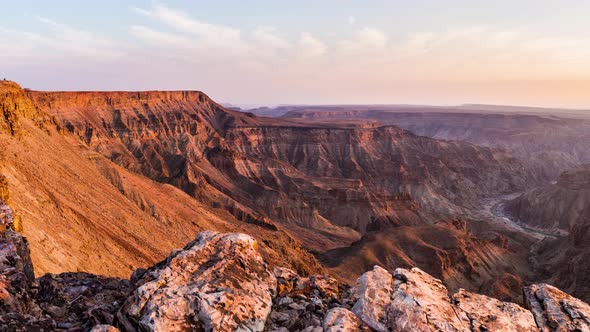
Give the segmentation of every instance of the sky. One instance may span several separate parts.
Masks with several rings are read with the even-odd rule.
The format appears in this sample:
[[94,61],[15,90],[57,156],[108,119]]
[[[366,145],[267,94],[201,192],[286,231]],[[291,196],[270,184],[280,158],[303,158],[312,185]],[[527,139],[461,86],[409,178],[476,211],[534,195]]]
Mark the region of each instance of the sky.
[[448,105],[471,103],[579,108],[590,108],[590,1],[506,0],[485,1],[475,0],[261,0],[75,1],[10,1],[0,0],[0,75],[29,88],[42,90],[202,90],[217,101],[241,105],[312,104],[417,104]]

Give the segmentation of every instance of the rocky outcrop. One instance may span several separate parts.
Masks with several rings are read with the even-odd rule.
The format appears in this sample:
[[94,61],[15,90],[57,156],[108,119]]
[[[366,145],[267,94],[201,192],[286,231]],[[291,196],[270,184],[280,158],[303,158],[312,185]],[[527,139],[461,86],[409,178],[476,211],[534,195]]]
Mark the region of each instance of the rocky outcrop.
[[221,234],[213,232],[204,232],[182,250],[171,254],[165,261],[142,273],[134,284],[135,289],[118,314],[119,323],[128,331],[171,331],[176,330],[221,331],[239,330],[244,331],[262,331],[272,306],[272,298],[276,290],[276,278],[268,269],[262,258],[256,251],[257,243],[253,238],[242,234]]
[[561,331],[590,331],[590,306],[583,302],[567,294],[552,286],[544,284],[532,285],[524,289],[525,302],[532,312],[536,321],[540,331],[546,332]]
[[492,298],[467,292],[463,290],[450,297],[447,290],[440,281],[416,268],[410,270],[402,269],[396,269],[393,275],[393,288],[391,284],[392,275],[377,266],[371,271],[360,277],[355,290],[367,295],[359,297],[352,310],[368,325],[376,331],[537,331],[531,312],[513,303],[502,302]]
[[56,123],[53,117],[39,110],[33,102],[26,95],[24,90],[15,82],[4,80],[0,82],[0,133],[6,132],[13,136],[20,137],[23,133],[20,119],[24,118],[33,120],[36,126],[43,129],[50,125],[54,125]]
[[467,316],[471,325],[470,329],[473,331],[488,331],[509,332],[513,331],[528,332],[533,332],[537,330],[533,316],[530,311],[510,302],[503,302],[493,298],[461,290],[452,296],[452,302],[464,312]]
[[393,291],[393,279],[390,273],[382,268],[376,266],[373,270],[366,273],[358,279],[355,285],[355,292],[354,297],[359,297],[352,309],[353,314],[354,313],[369,326],[373,329],[380,332],[387,331],[388,319],[388,315],[387,311],[391,302]]
[[451,297],[442,282],[419,269],[396,269],[393,274],[377,266],[359,278],[351,288],[326,275],[303,277],[288,268],[269,268],[258,251],[257,241],[247,235],[234,233],[226,234],[209,231],[202,233],[182,250],[176,250],[165,260],[148,269],[137,269],[130,281],[81,273],[66,273],[58,275],[47,275],[35,280],[28,278],[26,240],[8,229],[8,236],[0,238],[0,295],[2,300],[0,308],[0,325],[8,331],[92,331],[96,332],[137,331],[297,331],[305,332],[390,331],[400,332],[411,331],[587,331],[590,326],[590,306],[548,285],[532,285],[524,290],[525,299],[530,311],[517,305],[461,290]]
[[363,323],[361,319],[357,317],[354,313],[347,309],[343,308],[334,308],[327,312],[325,317],[323,326],[325,332],[343,332],[366,331],[371,330]]
[[432,277],[419,269],[415,268],[410,270],[396,269],[394,273],[395,283],[395,288],[388,311],[388,327],[395,331],[426,331],[430,330],[447,331],[463,331],[468,329],[464,315],[451,302],[446,288],[441,281]]
[[30,295],[31,285],[34,279],[33,267],[30,260],[27,241],[22,236],[9,229],[0,233],[0,300],[0,313],[4,314],[11,313],[19,313],[24,314],[30,312],[34,312],[36,308],[33,303]]

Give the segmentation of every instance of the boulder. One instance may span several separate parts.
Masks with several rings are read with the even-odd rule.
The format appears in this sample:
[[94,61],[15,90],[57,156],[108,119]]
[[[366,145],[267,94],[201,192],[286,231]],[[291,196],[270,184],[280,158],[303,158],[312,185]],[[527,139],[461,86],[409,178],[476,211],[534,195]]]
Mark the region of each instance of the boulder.
[[590,306],[582,301],[567,294],[552,286],[544,284],[534,284],[524,289],[524,294],[526,306],[531,310],[538,327],[540,331],[547,332],[560,331],[590,331]]
[[393,292],[393,279],[391,274],[379,266],[375,266],[371,271],[367,272],[357,279],[353,295],[357,299],[352,309],[353,313],[369,326],[376,331],[383,332],[387,331],[388,317],[388,307],[390,306]]
[[328,311],[324,319],[323,327],[325,332],[346,332],[367,331],[371,330],[352,312],[344,308],[334,308]]
[[531,312],[514,303],[504,302],[482,295],[476,294],[460,289],[460,291],[452,296],[454,304],[464,312],[465,312],[470,322],[471,330],[476,331],[485,331],[508,332],[514,331],[525,332],[533,332],[538,331],[535,321]]
[[394,272],[394,291],[391,302],[388,308],[388,327],[392,331],[470,331],[470,325],[467,316],[451,303],[446,287],[437,279],[417,268],[409,270],[397,268]]
[[118,313],[119,325],[127,331],[177,331],[184,330],[211,331],[262,331],[271,311],[272,299],[278,283],[257,250],[257,243],[252,237],[242,234],[224,234],[208,231],[199,234],[196,240],[188,244],[183,250],[174,252],[164,261],[147,270],[139,279],[135,285],[135,289]]

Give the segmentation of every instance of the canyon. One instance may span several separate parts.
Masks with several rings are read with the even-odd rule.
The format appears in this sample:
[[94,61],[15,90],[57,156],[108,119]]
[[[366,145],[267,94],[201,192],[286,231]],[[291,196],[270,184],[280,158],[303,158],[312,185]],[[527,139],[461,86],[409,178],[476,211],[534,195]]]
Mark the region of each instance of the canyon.
[[[48,92],[27,90],[10,81],[0,81],[0,200],[5,205],[0,211],[8,243],[26,243],[30,254],[22,252],[22,244],[14,244],[27,269],[21,279],[16,308],[32,317],[0,317],[21,325],[89,329],[101,324],[115,325],[125,331],[184,329],[201,330],[248,330],[336,331],[344,324],[351,330],[484,330],[544,330],[587,328],[590,281],[585,277],[587,210],[588,167],[578,165],[590,162],[590,124],[589,120],[534,114],[512,114],[454,110],[375,111],[370,109],[286,110],[274,119],[225,108],[200,91],[90,92]],[[81,295],[81,306],[100,307],[91,293],[68,293],[72,288],[88,284],[114,304],[98,310],[91,318],[58,308]],[[223,323],[216,318],[230,302],[245,309],[249,316],[235,312]],[[575,309],[546,312],[554,302],[571,304]],[[177,323],[157,318],[171,315],[179,318]],[[187,286],[197,298],[186,301]],[[62,302],[51,302],[51,294],[60,294]],[[556,285],[580,300],[544,283]],[[403,307],[410,303],[430,309]],[[41,311],[52,316],[43,322]],[[377,291],[387,294],[369,299]]]
[[527,161],[542,169],[547,177],[555,179],[563,172],[579,164],[590,162],[590,148],[587,143],[590,138],[590,118],[586,113],[580,112],[572,114],[564,110],[552,113],[548,110],[529,108],[523,113],[509,112],[519,108],[473,105],[460,107],[429,107],[425,106],[401,107],[381,107],[377,106],[370,108],[341,106],[328,108],[314,107],[300,109],[284,107],[282,118],[329,121],[368,121],[382,125],[395,125],[417,134],[438,139],[463,141],[504,150],[523,161]]

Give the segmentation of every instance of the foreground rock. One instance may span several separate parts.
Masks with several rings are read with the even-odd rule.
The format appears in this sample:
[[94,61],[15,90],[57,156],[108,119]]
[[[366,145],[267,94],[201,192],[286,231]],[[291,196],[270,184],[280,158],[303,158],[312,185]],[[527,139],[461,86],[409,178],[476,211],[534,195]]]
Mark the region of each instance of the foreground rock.
[[56,327],[66,330],[71,329],[89,330],[96,325],[113,324],[115,315],[128,296],[131,290],[129,281],[120,279],[98,276],[86,273],[63,273],[58,275],[46,274],[35,281],[35,301],[45,317],[49,317],[56,322]]
[[213,232],[204,232],[182,250],[171,254],[167,259],[144,273],[135,284],[136,289],[123,306],[118,316],[120,324],[128,331],[184,331],[188,330],[221,331],[241,330],[246,331],[262,331],[272,306],[272,299],[276,289],[276,278],[268,269],[266,264],[256,250],[257,242],[249,236],[241,234],[221,234]]
[[587,304],[567,294],[552,286],[544,284],[534,285],[525,288],[524,293],[526,304],[531,310],[535,318],[537,325],[541,331],[590,331],[590,306]]
[[376,266],[373,270],[366,273],[358,279],[356,283],[354,296],[358,296],[358,299],[352,309],[352,311],[374,330],[379,331],[387,331],[388,317],[387,311],[392,299],[393,289],[393,279],[390,273],[382,268]]
[[516,331],[525,332],[538,330],[531,312],[514,303],[504,302],[485,296],[468,292],[461,289],[458,293],[454,294],[452,298],[455,305],[459,307],[467,316],[471,326],[471,330],[480,331],[490,331],[505,332]]
[[242,234],[223,234],[209,231],[202,233],[182,250],[175,251],[164,261],[146,270],[136,270],[130,281],[81,273],[48,274],[34,281],[26,240],[10,229],[0,235],[0,331],[90,331],[94,332],[177,331],[232,331],[319,332],[386,331],[402,332],[417,331],[507,331],[590,331],[590,306],[548,285],[532,285],[523,290],[528,310],[518,305],[462,290],[451,296],[441,281],[419,269],[396,269],[393,274],[377,265],[358,279],[352,288],[327,275],[302,277],[288,268],[268,268],[257,249],[257,243],[252,237]]
[[370,331],[369,327],[364,324],[354,313],[346,309],[342,308],[332,308],[326,315],[324,321],[324,332],[341,332],[364,331]]

